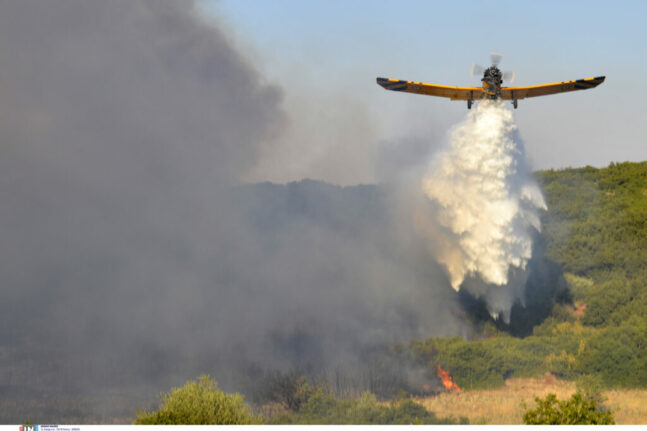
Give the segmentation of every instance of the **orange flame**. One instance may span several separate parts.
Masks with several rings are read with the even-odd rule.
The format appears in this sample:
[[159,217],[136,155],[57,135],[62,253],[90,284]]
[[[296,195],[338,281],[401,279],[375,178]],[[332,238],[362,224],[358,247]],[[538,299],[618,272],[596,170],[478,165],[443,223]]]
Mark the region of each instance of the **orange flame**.
[[437,365],[437,373],[439,378],[441,379],[444,386],[447,391],[463,392],[460,388],[453,380],[449,372],[442,369],[440,365]]

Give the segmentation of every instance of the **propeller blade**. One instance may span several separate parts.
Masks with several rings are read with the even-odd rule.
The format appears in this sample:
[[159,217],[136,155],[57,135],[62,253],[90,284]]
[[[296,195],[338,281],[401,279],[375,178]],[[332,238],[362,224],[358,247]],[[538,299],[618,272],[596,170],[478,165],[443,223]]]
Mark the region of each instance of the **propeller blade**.
[[484,73],[485,69],[484,67],[479,65],[475,63],[473,63],[471,71],[471,75],[473,76],[477,75],[481,75]]
[[500,62],[503,55],[502,53],[492,52],[490,54],[492,64],[495,66],[497,66]]
[[502,79],[507,82],[509,83],[513,83],[515,78],[515,74],[512,70],[512,72],[504,72],[502,76]]

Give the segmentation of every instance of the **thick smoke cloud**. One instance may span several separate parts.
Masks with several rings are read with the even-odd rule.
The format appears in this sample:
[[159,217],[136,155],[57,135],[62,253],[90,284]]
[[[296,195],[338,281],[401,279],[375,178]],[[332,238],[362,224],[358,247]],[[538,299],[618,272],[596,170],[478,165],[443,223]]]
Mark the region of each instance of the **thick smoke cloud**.
[[426,241],[415,232],[413,213],[403,210],[397,187],[342,188],[309,181],[282,186],[237,184],[282,129],[281,91],[266,84],[232,46],[223,32],[198,20],[192,3],[185,1],[33,1],[0,2],[0,278],[0,337],[2,421],[60,422],[130,420],[134,410],[155,399],[156,395],[201,373],[212,373],[226,389],[241,389],[249,367],[285,369],[308,366],[316,370],[348,369],[375,346],[416,337],[470,333],[457,298],[440,266],[434,263]]

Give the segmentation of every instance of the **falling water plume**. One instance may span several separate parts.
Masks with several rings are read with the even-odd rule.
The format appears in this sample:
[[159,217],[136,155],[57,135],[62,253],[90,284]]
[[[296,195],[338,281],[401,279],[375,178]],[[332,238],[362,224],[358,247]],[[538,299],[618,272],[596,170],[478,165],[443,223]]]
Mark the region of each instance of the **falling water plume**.
[[[514,280],[524,279],[517,274],[523,272],[532,253],[532,231],[540,231],[539,209],[547,209],[542,194],[530,175],[512,113],[501,101],[483,101],[451,132],[448,149],[437,156],[422,183],[424,193],[432,202],[437,212],[437,221],[444,232],[444,238],[437,249],[438,259],[447,269],[452,287],[458,291],[467,278],[479,279],[481,287],[476,296],[495,297],[500,304],[501,286],[507,286]],[[493,317],[511,306],[511,301],[505,306],[488,304]]]

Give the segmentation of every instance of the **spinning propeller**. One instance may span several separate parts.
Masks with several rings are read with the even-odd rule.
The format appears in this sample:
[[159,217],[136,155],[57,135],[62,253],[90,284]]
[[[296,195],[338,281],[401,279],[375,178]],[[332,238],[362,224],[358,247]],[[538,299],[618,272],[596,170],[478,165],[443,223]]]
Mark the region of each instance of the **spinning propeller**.
[[[495,52],[491,52],[490,56],[492,67],[497,67],[501,61],[503,54]],[[475,63],[473,63],[471,71],[471,76],[483,75],[486,69],[486,68]],[[515,76],[514,72],[503,72],[502,77],[503,80],[511,84],[514,80]]]

